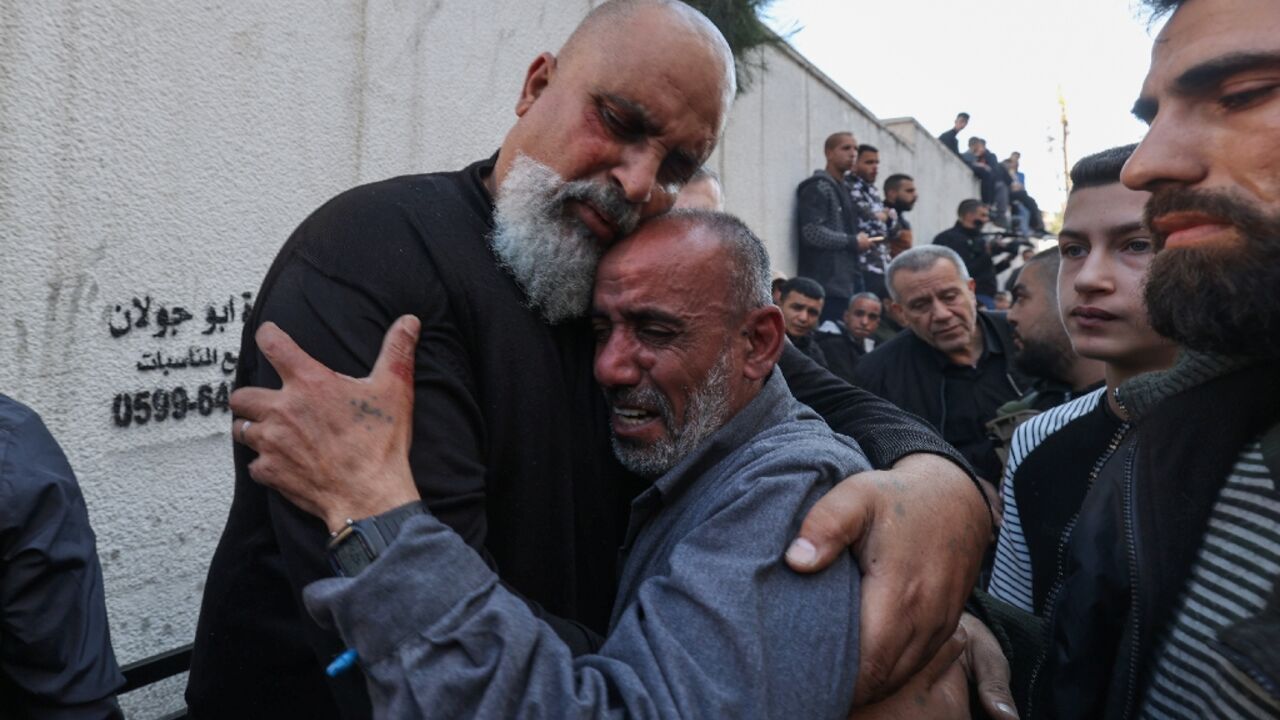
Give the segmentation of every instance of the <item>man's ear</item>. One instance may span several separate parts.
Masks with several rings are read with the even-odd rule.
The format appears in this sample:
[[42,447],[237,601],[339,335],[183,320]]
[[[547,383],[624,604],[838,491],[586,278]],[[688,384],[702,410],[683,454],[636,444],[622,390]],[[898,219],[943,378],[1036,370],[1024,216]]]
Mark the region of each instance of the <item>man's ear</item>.
[[967,281],[967,285],[971,293],[976,293],[976,280],[972,278]]
[[746,337],[749,347],[744,364],[744,375],[751,380],[763,380],[771,373],[782,352],[785,335],[784,322],[781,310],[777,306],[769,305],[750,311],[743,324],[742,332]]
[[516,108],[516,117],[521,117],[527,112],[549,84],[556,67],[557,58],[551,53],[545,52],[537,56],[528,69],[526,76]]

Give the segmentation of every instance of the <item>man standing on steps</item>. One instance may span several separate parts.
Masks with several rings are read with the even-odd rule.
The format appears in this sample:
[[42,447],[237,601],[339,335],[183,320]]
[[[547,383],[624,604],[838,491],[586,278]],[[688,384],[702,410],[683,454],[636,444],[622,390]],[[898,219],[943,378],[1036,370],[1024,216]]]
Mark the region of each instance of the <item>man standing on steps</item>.
[[797,187],[797,216],[799,243],[798,274],[818,281],[827,293],[822,321],[838,319],[851,297],[865,289],[865,280],[861,269],[862,257],[873,245],[869,235],[859,230],[862,215],[854,201],[846,178],[853,168],[857,155],[857,144],[851,132],[837,132],[829,136],[824,143],[825,167],[816,171]]

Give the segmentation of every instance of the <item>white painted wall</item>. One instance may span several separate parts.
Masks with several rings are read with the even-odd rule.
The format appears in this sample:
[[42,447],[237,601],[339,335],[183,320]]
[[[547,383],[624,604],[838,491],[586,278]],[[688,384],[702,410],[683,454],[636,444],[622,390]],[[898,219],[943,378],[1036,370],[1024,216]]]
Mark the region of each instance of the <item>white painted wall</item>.
[[[280,0],[270,3],[172,3],[155,0],[0,1],[0,302],[0,390],[37,408],[63,445],[80,478],[98,536],[116,653],[126,663],[191,640],[208,561],[224,523],[232,486],[229,415],[217,406],[217,389],[230,378],[245,308],[276,251],[295,225],[324,200],[354,184],[406,173],[455,168],[495,150],[507,127],[525,67],[539,51],[556,48],[591,5],[587,0]],[[778,269],[794,269],[793,200],[795,185],[822,162],[821,141],[839,127],[881,147],[884,175],[901,170],[916,174],[926,199],[912,216],[922,241],[947,224],[957,200],[975,191],[964,167],[926,135],[900,139],[792,51],[769,50],[769,73],[737,105],[715,163],[724,178],[729,206],[767,238]],[[118,424],[126,414],[117,397],[182,387],[194,402],[207,386],[208,401],[176,417]],[[130,717],[154,717],[180,706],[181,681],[124,701]]]
[[796,185],[826,163],[822,147],[827,136],[838,131],[852,131],[860,143],[868,143],[880,149],[879,187],[890,174],[901,172],[914,176],[922,200],[907,217],[912,222],[916,244],[929,243],[936,234],[954,224],[956,207],[964,199],[978,196],[978,186],[966,166],[912,118],[881,122],[849,94],[857,88],[843,89],[788,46],[763,50],[767,72],[736,102],[724,137],[710,163],[723,178],[727,209],[743,218],[767,243],[776,269],[790,275],[795,271],[797,252],[794,200]]

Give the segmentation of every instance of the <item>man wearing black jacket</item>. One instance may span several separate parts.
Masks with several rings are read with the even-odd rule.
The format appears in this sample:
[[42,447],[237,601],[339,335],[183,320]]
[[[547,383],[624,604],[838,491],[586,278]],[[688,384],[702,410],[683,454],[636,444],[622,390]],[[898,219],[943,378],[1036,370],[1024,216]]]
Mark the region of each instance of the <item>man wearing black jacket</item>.
[[861,358],[876,347],[877,340],[876,333],[882,318],[883,301],[873,293],[865,292],[854,296],[850,302],[840,322],[824,324],[815,334],[817,342],[822,348],[826,367],[834,374],[854,384],[855,369]]
[[1064,717],[1215,717],[1274,718],[1280,714],[1280,505],[1275,494],[1280,477],[1280,230],[1280,140],[1280,102],[1275,83],[1280,52],[1280,6],[1270,0],[1167,0],[1150,4],[1174,11],[1153,46],[1151,67],[1133,111],[1150,128],[1120,175],[1125,186],[1151,192],[1144,215],[1156,248],[1144,293],[1153,328],[1185,348],[1172,369],[1137,377],[1119,386],[1115,398],[1134,430],[1098,470],[1064,561],[1063,587],[1055,597],[1053,643],[1032,693],[1030,715]]
[[[557,56],[544,52],[529,67],[516,109],[518,119],[496,156],[458,172],[398,178],[350,190],[321,207],[297,229],[268,273],[244,336],[237,385],[279,387],[282,383],[253,339],[259,325],[274,321],[328,367],[352,376],[367,375],[387,328],[402,313],[422,320],[421,340],[413,367],[416,395],[410,463],[421,495],[435,515],[459,533],[579,653],[597,647],[611,608],[617,549],[625,531],[628,504],[641,486],[618,465],[609,447],[604,398],[590,376],[594,337],[583,317],[599,252],[643,218],[664,212],[673,201],[669,190],[692,175],[714,148],[734,92],[731,55],[723,39],[704,17],[679,2],[606,2],[591,13]],[[915,452],[951,452],[926,428],[881,406],[802,359],[783,357],[788,384],[835,427],[855,436],[876,465],[936,477],[932,483],[876,492],[875,478],[856,478],[836,488],[839,504],[806,520],[787,560],[801,571],[817,570],[843,549],[836,538],[861,535],[859,519],[837,508],[902,504],[920,523],[876,544],[879,569],[865,560],[864,618],[871,618],[861,655],[879,670],[859,674],[859,691],[865,697],[918,668],[951,633],[964,591],[975,574],[987,509],[956,465]],[[336,637],[302,615],[299,594],[305,583],[329,575],[324,526],[251,480],[252,451],[236,446],[236,496],[206,584],[187,694],[193,717],[366,717],[370,706],[357,672],[327,680],[322,669],[342,649]],[[888,621],[905,603],[924,633]],[[955,564],[947,543],[964,544],[967,563]],[[352,407],[353,419],[383,422],[365,407]],[[934,553],[919,553],[920,541],[936,546]],[[908,592],[920,577],[929,587]]]
[[854,202],[846,176],[853,168],[857,155],[857,142],[850,132],[838,132],[829,136],[824,144],[825,166],[800,183],[797,189],[797,216],[799,243],[798,274],[818,281],[826,293],[826,303],[821,320],[837,320],[851,297],[866,288],[861,268],[861,256],[873,246],[868,234],[859,231],[860,210]]
[[970,117],[968,113],[962,112],[957,115],[952,129],[944,132],[937,139],[958,156],[960,155],[957,136],[960,131],[967,127]]
[[912,332],[901,334],[861,360],[854,372],[858,384],[933,424],[948,442],[961,451],[983,478],[997,480],[1002,467],[985,427],[1001,405],[1020,396],[1030,384],[1011,361],[1014,351],[1009,325],[1002,314],[978,312],[973,292],[974,285],[959,257],[948,248],[934,245],[914,248],[901,254],[890,264],[888,278],[894,304]]
[[[1280,361],[1280,190],[1275,169],[1280,165],[1280,101],[1274,82],[1280,50],[1280,6],[1270,0],[1147,0],[1157,10],[1174,12],[1154,44],[1151,68],[1132,111],[1151,127],[1120,174],[1126,187],[1151,192],[1143,219],[1157,250],[1143,292],[1153,329],[1184,347],[1172,369],[1131,378],[1112,393],[1119,413],[1133,428],[1091,472],[1091,485],[1060,562],[1061,580],[1050,596],[1051,629],[1040,636],[1048,647],[1014,641],[1004,647],[1014,668],[1027,668],[1033,683],[1021,709],[1023,718],[1280,717],[1280,536],[1280,378],[1275,369]],[[1015,629],[1002,605],[988,619]]]
[[993,250],[981,231],[990,218],[988,208],[976,199],[968,199],[961,202],[957,210],[957,222],[953,227],[934,237],[933,243],[949,248],[957,253],[966,268],[969,277],[974,280],[977,299],[987,309],[994,309],[994,297],[997,291],[997,275],[1010,266],[1014,250],[997,248],[995,253],[1002,256],[998,262],[993,259]]

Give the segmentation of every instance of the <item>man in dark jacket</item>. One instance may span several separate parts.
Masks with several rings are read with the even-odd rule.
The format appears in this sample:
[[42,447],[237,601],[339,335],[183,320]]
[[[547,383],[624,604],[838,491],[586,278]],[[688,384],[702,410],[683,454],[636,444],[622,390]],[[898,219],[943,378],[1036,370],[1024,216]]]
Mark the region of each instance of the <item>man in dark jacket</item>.
[[1010,189],[1012,178],[1008,171],[998,160],[997,156],[987,148],[985,139],[975,136],[968,140],[968,151],[960,155],[979,180],[982,201],[991,207],[993,212],[992,221],[1004,229],[1009,227],[1009,215]]
[[1153,7],[1174,12],[1154,44],[1151,67],[1133,112],[1151,126],[1121,173],[1125,186],[1151,192],[1144,221],[1157,248],[1144,293],[1153,329],[1183,345],[1183,353],[1171,370],[1141,375],[1119,386],[1114,395],[1118,411],[1134,428],[1097,466],[1062,561],[1059,585],[1052,594],[1048,648],[1007,647],[1013,667],[1029,664],[1034,682],[1021,716],[1039,718],[1215,717],[1270,718],[1280,716],[1280,531],[1280,375],[1274,370],[1280,363],[1280,193],[1275,168],[1280,165],[1280,143],[1258,129],[1280,127],[1280,100],[1272,85],[1254,83],[1273,76],[1280,50],[1280,7],[1270,0],[1149,0]]
[[817,342],[822,348],[827,368],[833,373],[849,382],[854,383],[856,365],[860,359],[878,345],[877,331],[882,318],[883,301],[873,293],[865,292],[854,296],[847,308],[841,321],[825,323],[816,334]]
[[970,117],[968,113],[962,112],[957,115],[952,129],[944,132],[938,136],[938,140],[959,157],[960,154],[957,135],[960,131],[967,127]]
[[958,255],[948,248],[935,245],[914,248],[899,255],[890,265],[888,277],[894,304],[912,332],[901,334],[861,360],[854,374],[858,384],[932,423],[947,440],[964,454],[984,478],[995,482],[999,477],[1002,466],[984,426],[1001,405],[1018,397],[1030,383],[1011,362],[1014,350],[1009,325],[1002,314],[978,312],[973,290],[974,284]]
[[1280,503],[1275,492],[1280,478],[1280,182],[1280,144],[1272,134],[1259,143],[1258,127],[1280,128],[1280,96],[1257,78],[1274,78],[1280,51],[1280,6],[1269,0],[1171,0],[1151,4],[1176,9],[1155,42],[1150,70],[1134,109],[1151,127],[1121,174],[1126,186],[1152,192],[1145,215],[1157,248],[1144,293],[1154,330],[1180,343],[1185,351],[1170,371],[1140,376],[1118,387],[1117,398],[1134,431],[1100,468],[1073,535],[1054,612],[1053,644],[1032,697],[1032,712],[1051,711],[1059,717],[1278,717],[1280,708]]
[[123,717],[113,695],[124,683],[113,652],[104,597],[102,572],[85,503],[74,473],[60,447],[34,410],[0,394],[0,716],[7,718],[56,718],[92,720]]
[[808,277],[797,277],[789,279],[781,286],[781,296],[778,304],[782,311],[787,337],[793,345],[823,367],[827,367],[827,359],[816,338],[819,318],[823,311],[825,294],[821,285]]
[[[1010,265],[1014,250],[996,247],[995,252],[981,232],[989,218],[988,208],[978,200],[968,199],[961,202],[957,209],[957,222],[953,227],[934,237],[933,244],[944,246],[956,252],[963,262],[968,274],[975,282],[975,290],[978,301],[989,310],[994,308],[994,297],[998,288],[996,276]],[[993,254],[1000,254],[1001,258],[998,262],[993,258]]]
[[851,132],[837,132],[828,137],[824,145],[826,165],[801,183],[797,189],[797,216],[799,243],[798,274],[818,281],[826,291],[827,305],[821,320],[836,320],[851,297],[865,288],[859,259],[873,244],[867,234],[859,231],[859,211],[853,200],[850,187],[844,178],[852,170],[857,156],[857,144]]

